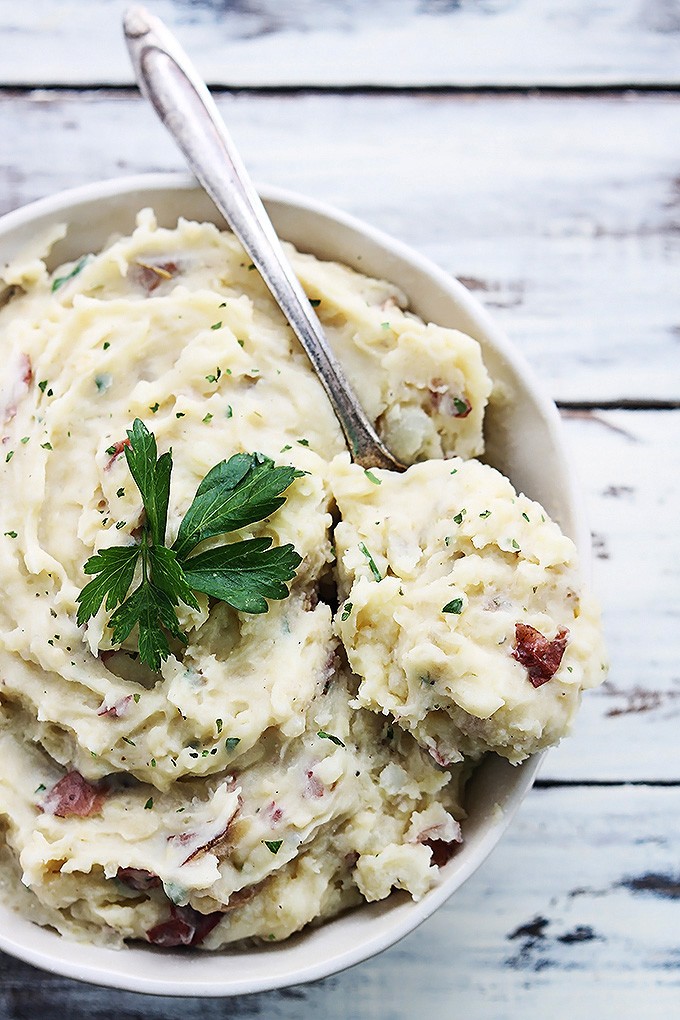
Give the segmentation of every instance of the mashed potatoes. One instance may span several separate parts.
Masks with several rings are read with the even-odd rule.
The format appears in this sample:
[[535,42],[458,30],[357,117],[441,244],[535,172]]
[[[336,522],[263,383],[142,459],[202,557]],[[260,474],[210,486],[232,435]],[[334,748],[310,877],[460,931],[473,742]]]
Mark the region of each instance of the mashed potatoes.
[[[337,422],[305,356],[234,237],[209,225],[181,221],[176,230],[159,229],[146,211],[133,235],[51,275],[36,258],[6,268],[3,276],[20,291],[0,313],[5,365],[0,393],[2,464],[0,559],[0,823],[5,834],[0,859],[7,899],[32,918],[73,937],[118,945],[127,939],[213,948],[245,938],[276,940],[361,901],[385,898],[394,887],[422,897],[461,837],[462,787],[474,761],[491,749],[516,761],[561,737],[574,713],[580,690],[601,677],[596,615],[576,576],[573,545],[500,475],[470,459],[483,452],[482,420],[491,386],[476,342],[456,331],[424,324],[404,310],[405,299],[393,286],[289,250],[294,265],[363,404],[393,452],[414,465],[404,476],[365,472],[349,463]],[[257,452],[300,469],[281,510],[228,538],[269,537],[275,546],[292,543],[302,559],[288,599],[272,602],[266,615],[249,615],[199,595],[198,609],[177,609],[188,645],[175,648],[156,675],[139,661],[134,640],[113,648],[104,607],[82,628],[75,623],[85,561],[102,548],[137,542],[144,512],[123,453],[124,434],[139,417],[175,459],[167,530],[173,539],[199,483],[216,463],[239,451]]]

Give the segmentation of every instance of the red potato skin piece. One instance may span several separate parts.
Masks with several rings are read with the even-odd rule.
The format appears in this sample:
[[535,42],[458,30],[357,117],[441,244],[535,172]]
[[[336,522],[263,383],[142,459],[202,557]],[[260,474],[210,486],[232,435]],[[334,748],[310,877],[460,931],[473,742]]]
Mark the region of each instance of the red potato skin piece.
[[109,470],[113,464],[126,447],[130,447],[130,440],[127,438],[113,444],[113,452],[110,457],[105,466],[105,470]]
[[534,687],[538,688],[550,680],[559,668],[567,643],[569,632],[567,628],[563,627],[559,629],[554,639],[550,640],[530,625],[519,623],[515,624],[515,645],[511,654],[517,661],[527,669],[529,679]]
[[447,842],[440,839],[424,839],[421,844],[431,849],[432,853],[430,864],[439,867],[443,867],[454,855],[461,844],[455,841]]
[[[133,695],[129,695],[122,698],[106,709],[100,708],[97,713],[98,717],[120,718],[126,711],[133,699]],[[105,664],[103,657],[108,652],[104,652],[99,655],[100,660]]]
[[218,911],[205,915],[200,913],[189,906],[180,907],[172,905],[170,909],[171,913],[170,917],[147,931],[147,940],[153,944],[166,948],[174,948],[184,946],[198,946],[221,919],[224,913]]
[[33,383],[34,375],[31,360],[29,354],[22,353],[21,357],[22,375],[22,382],[28,387]]
[[44,797],[41,806],[44,813],[64,818],[69,817],[87,817],[100,812],[106,796],[101,788],[90,783],[77,771],[71,771],[55,784]]
[[148,295],[160,286],[160,284],[177,273],[179,269],[177,263],[172,261],[160,262],[155,262],[137,261],[132,268],[132,275],[135,280]]
[[143,869],[119,867],[116,874],[116,879],[134,891],[144,892],[161,886],[161,881],[159,877],[150,871]]

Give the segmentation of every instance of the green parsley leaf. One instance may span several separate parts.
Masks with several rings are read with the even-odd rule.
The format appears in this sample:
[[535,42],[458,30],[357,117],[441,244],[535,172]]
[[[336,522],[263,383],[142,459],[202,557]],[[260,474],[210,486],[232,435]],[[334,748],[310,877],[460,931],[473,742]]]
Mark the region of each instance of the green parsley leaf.
[[372,555],[363,542],[359,542],[359,549],[367,559],[372,574],[375,580],[379,582],[383,579]]
[[203,417],[202,422],[204,423],[208,423],[212,420],[213,416],[211,413],[208,413]]
[[13,539],[17,538],[17,532],[12,530],[13,531],[5,531],[4,535]]
[[222,321],[219,321],[211,325],[211,330],[216,330],[222,327]]
[[353,605],[351,602],[347,602],[344,607],[341,616],[341,622],[347,620],[351,613],[353,609]]
[[199,610],[199,605],[192,592],[191,587],[187,581],[186,575],[173,550],[161,545],[151,547],[148,551],[149,563],[153,578],[153,583],[169,596],[174,606],[180,601],[190,607]]
[[230,737],[225,740],[225,748],[227,752],[231,752],[240,742],[240,738],[234,737]]
[[14,455],[14,452],[15,451],[11,450],[7,453],[6,458],[6,463],[10,462]]
[[382,483],[380,479],[369,469],[365,469],[365,474],[368,480],[377,485],[381,485]]
[[[273,548],[271,538],[252,539],[217,547],[186,558],[204,539],[234,531],[271,515],[286,499],[280,495],[301,472],[291,466],[277,467],[261,454],[238,454],[216,465],[202,481],[180,527],[177,541],[171,549],[165,545],[172,465],[171,451],[158,457],[156,439],[140,419],[135,419],[125,449],[126,461],[142,497],[145,512],[140,541],[133,545],[103,549],[85,563],[85,573],[96,575],[79,593],[78,625],[83,625],[105,605],[112,613],[109,622],[113,645],[122,645],[136,628],[140,660],[157,672],[170,653],[169,636],[186,643],[176,610],[180,602],[197,611],[200,607],[194,592],[202,592],[245,612],[260,613],[268,611],[267,599],[283,599],[289,595],[288,585],[302,559],[291,545]],[[225,745],[230,751],[240,740],[230,737]],[[118,521],[115,528],[125,527],[125,522]],[[137,576],[137,586],[129,592]]]
[[106,610],[112,610],[124,599],[132,583],[136,566],[141,550],[139,546],[124,546],[103,549],[96,555],[88,559],[84,567],[85,573],[99,575],[87,584],[80,593],[77,600],[79,604],[77,623],[80,626],[97,613],[106,597]]
[[162,545],[165,538],[171,473],[172,469],[172,455],[170,451],[157,458],[157,447],[155,437],[146,427],[140,419],[135,419],[132,429],[126,431],[131,444],[125,447],[125,456],[132,475],[139,489],[150,527],[152,540],[155,545]]
[[309,299],[309,301],[310,305],[314,308],[318,307],[320,305],[321,301],[320,299]]
[[150,797],[146,802],[144,806],[144,810],[149,810],[153,808],[154,802],[152,797]]
[[265,844],[272,854],[277,854],[283,842],[282,840],[273,841],[263,840],[264,845]]
[[129,636],[134,627],[138,624],[138,643],[140,659],[154,670],[159,671],[162,660],[167,658],[170,653],[168,641],[163,628],[183,643],[187,640],[185,634],[181,631],[172,599],[162,590],[146,579],[135,590],[118,608],[111,617],[109,622],[113,643],[120,644]]
[[206,476],[198,488],[194,499],[181,523],[177,538],[172,547],[181,560],[205,539],[234,531],[261,520],[275,512],[286,500],[281,495],[302,472],[290,466],[276,467],[272,461],[259,454],[240,453],[215,466]]
[[463,598],[455,598],[448,603],[442,608],[442,612],[458,615],[462,613],[463,605]]
[[87,263],[91,259],[91,255],[85,255],[80,258],[73,268],[66,274],[53,280],[51,290],[53,292],[57,291],[60,287],[80,273]]
[[292,580],[301,561],[301,557],[290,544],[270,549],[273,540],[269,538],[258,538],[217,547],[192,557],[183,563],[185,577],[190,587],[227,603],[240,611],[257,614],[267,612],[268,608],[266,599],[279,600],[286,598],[289,593],[286,582]]
[[338,746],[344,747],[346,746],[342,740],[336,736],[327,732],[323,730],[319,730],[317,734],[318,737],[329,740]]

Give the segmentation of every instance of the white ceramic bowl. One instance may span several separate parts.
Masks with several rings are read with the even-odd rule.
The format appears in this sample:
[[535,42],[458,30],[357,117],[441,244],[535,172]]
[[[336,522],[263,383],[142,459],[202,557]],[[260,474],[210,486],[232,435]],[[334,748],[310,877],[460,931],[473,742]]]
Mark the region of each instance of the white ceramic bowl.
[[[540,755],[515,768],[502,759],[490,755],[476,771],[468,787],[464,844],[451,861],[442,868],[437,885],[417,904],[405,894],[395,894],[386,901],[364,906],[283,942],[248,951],[196,952],[161,950],[143,944],[120,951],[73,943],[0,907],[0,948],[30,963],[70,977],[134,991],[179,996],[229,996],[280,987],[320,978],[366,959],[396,942],[427,918],[477,869],[500,838],[534,780]],[[489,409],[486,428],[488,460],[510,477],[516,487],[541,502],[577,544],[585,562],[589,554],[589,541],[564,451],[558,414],[528,367],[474,297],[462,285],[422,257],[378,231],[325,205],[279,189],[265,188],[261,192],[278,233],[304,251],[343,262],[373,276],[386,278],[400,286],[409,297],[410,307],[424,319],[463,330],[479,340],[492,379],[503,384],[509,399]],[[152,174],[87,185],[37,202],[0,219],[0,264],[9,259],[54,223],[69,223],[68,237],[56,244],[49,259],[51,267],[90,251],[98,251],[113,232],[130,232],[138,209],[152,205],[161,225],[172,226],[180,216],[224,224],[211,201],[190,177],[164,174]]]

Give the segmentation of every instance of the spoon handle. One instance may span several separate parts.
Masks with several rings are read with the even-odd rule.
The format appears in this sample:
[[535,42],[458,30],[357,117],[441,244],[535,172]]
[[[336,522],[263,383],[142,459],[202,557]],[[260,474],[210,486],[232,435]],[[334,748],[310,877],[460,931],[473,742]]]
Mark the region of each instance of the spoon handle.
[[286,257],[273,227],[206,86],[173,36],[161,21],[141,7],[131,7],[124,16],[124,32],[139,87],[183,153],[194,173],[240,240],[298,338],[322,383],[344,433],[353,459],[362,466],[403,470],[404,466],[393,457],[380,440],[348,383],[323,333],[322,327]]

